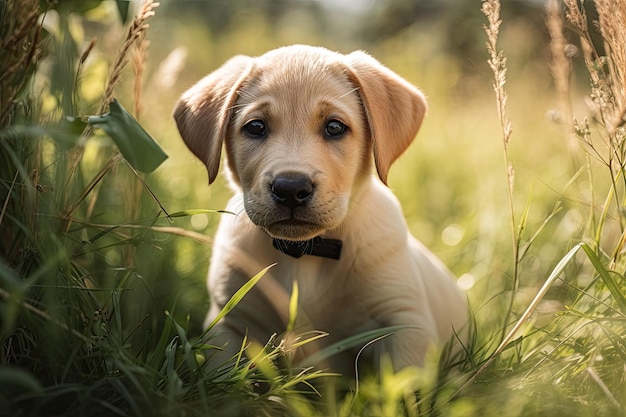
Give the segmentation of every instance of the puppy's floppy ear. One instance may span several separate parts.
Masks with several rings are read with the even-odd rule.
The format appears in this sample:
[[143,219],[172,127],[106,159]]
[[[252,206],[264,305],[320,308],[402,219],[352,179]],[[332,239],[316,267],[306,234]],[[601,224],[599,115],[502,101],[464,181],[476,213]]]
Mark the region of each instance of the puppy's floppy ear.
[[231,116],[232,108],[237,97],[237,89],[246,78],[251,69],[253,58],[245,56],[235,56],[219,68],[198,82],[183,94],[176,106],[174,112],[174,117],[179,131],[188,148],[206,165],[209,177],[209,184],[213,182],[217,176],[220,162],[222,145],[227,131]]
[[371,56],[361,51],[356,51],[346,56],[350,76],[359,88],[358,92],[362,100],[373,143],[373,149],[377,171],[381,180],[386,184],[388,172],[391,165],[406,149],[415,137],[427,110],[426,100],[419,90],[402,78],[384,66]]

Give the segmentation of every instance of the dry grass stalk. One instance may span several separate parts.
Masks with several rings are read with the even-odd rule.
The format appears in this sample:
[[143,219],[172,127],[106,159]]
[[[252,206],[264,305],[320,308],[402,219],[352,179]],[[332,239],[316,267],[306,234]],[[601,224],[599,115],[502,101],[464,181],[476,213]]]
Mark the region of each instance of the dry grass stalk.
[[514,189],[515,173],[513,165],[509,160],[508,149],[512,133],[512,125],[506,113],[507,95],[505,88],[507,67],[505,53],[497,48],[497,44],[501,22],[500,15],[501,4],[499,0],[483,0],[481,10],[489,22],[483,28],[487,36],[486,48],[489,55],[488,63],[494,74],[493,88],[495,93],[497,110],[502,132],[504,160],[507,172],[508,188],[508,196],[511,220],[513,259],[513,272],[511,298],[504,322],[502,337],[504,338],[509,319],[512,312],[516,294],[519,286],[519,275],[520,243],[514,205]]
[[142,91],[142,86],[145,70],[145,66],[147,59],[147,52],[150,42],[145,39],[145,32],[143,32],[135,45],[133,53],[134,84],[133,89],[135,112],[134,116],[139,121],[143,112]]
[[[150,26],[145,22],[155,14],[154,9],[158,7],[160,4],[151,0],[146,0],[141,6],[131,25],[129,27],[125,40],[120,49],[113,64],[109,77],[105,87],[102,100],[97,114],[101,115],[107,110],[108,106],[113,99],[113,95],[115,88],[121,81],[121,75],[129,60],[128,57],[136,42],[143,40],[143,35]],[[80,156],[82,156],[82,145],[91,132],[91,128],[88,127],[83,134],[78,147],[78,156],[71,158],[80,160]],[[71,172],[75,172],[75,168]]]
[[[610,158],[611,164],[609,165],[617,177],[626,182],[626,82],[626,0],[620,0],[616,2],[608,0],[598,0],[595,2],[599,18],[598,24],[604,43],[606,58],[607,75],[606,91],[609,95],[601,112],[605,128],[609,137],[609,143],[612,154]],[[626,243],[626,217],[623,211],[624,197],[614,199],[617,206],[622,234],[612,252],[610,267],[615,268],[623,257]],[[616,183],[612,184],[617,196]]]
[[[26,0],[19,2],[15,0],[0,0],[0,132],[21,118],[20,123],[31,121],[33,114],[30,96],[20,97],[35,70],[40,53],[40,35],[41,27],[37,20],[41,14],[39,0]],[[25,167],[9,156],[9,152],[19,155],[31,152],[30,142],[9,134],[0,146],[0,251],[9,265],[18,265],[24,248],[24,228],[14,220],[14,215],[23,220],[31,215],[36,193],[27,178],[32,175],[36,185],[36,176],[38,171],[31,166]]]
[[66,222],[62,230],[67,233],[74,219],[73,215],[75,211],[108,173],[114,169],[121,159],[121,154],[116,153],[100,170],[76,199],[73,204],[66,208],[66,209],[62,215],[62,219]]
[[[546,24],[550,37],[550,43],[549,45],[552,59],[549,65],[555,84],[556,93],[564,118],[564,125],[568,127],[573,118],[573,112],[570,97],[571,59],[575,53],[575,47],[568,44],[563,31],[564,24],[559,0],[548,0],[546,7],[547,19]],[[574,135],[568,134],[568,145],[571,151],[577,150],[578,144]]]
[[[129,60],[129,55],[136,42],[144,40],[143,35],[149,27],[147,20],[155,14],[154,10],[161,4],[152,0],[146,0],[142,4],[138,12],[128,30],[124,41],[117,55],[104,90],[103,97],[98,112],[99,115],[103,114],[112,100],[115,87],[121,82],[121,75]],[[77,144],[72,150],[68,158],[67,179],[64,189],[70,189],[69,185],[74,178],[84,151],[84,143],[90,135],[92,130],[89,125],[83,133]],[[71,211],[68,209],[64,215],[71,216]],[[68,224],[71,224],[71,218],[68,218]]]
[[[206,235],[179,227],[169,226],[157,226],[134,224],[123,224],[124,229],[144,231],[149,231],[179,236],[192,239],[193,240],[203,244],[209,245],[213,244],[213,239]],[[121,231],[122,228],[117,228],[116,225],[94,223],[78,220],[75,221],[77,223],[102,230],[111,230],[112,233],[122,239],[129,240],[133,237],[129,234],[126,234]]]
[[497,108],[498,114],[502,129],[504,144],[505,148],[508,147],[512,132],[512,126],[510,121],[506,115],[506,110],[507,94],[505,90],[507,66],[506,65],[506,57],[503,52],[497,49],[497,42],[501,23],[500,14],[500,2],[496,0],[483,0],[481,11],[484,13],[488,20],[488,25],[484,25],[483,28],[487,35],[486,47],[489,55],[488,63],[494,74],[493,88],[496,95]]
[[[150,43],[145,38],[146,32],[142,31],[136,40],[133,47],[132,58],[134,78],[133,80],[134,116],[139,121],[143,112],[142,93],[142,86],[147,58],[147,51]],[[136,220],[139,216],[141,212],[141,204],[136,204],[141,201],[141,195],[143,191],[140,182],[131,177],[127,179],[127,185],[125,188],[125,206],[128,212],[127,217],[132,220]],[[125,260],[125,264],[130,267],[134,267],[135,250],[135,246],[131,245],[125,245],[123,249],[123,256]],[[135,173],[138,179],[142,180],[142,175],[136,172]]]
[[606,121],[609,134],[613,134],[618,127],[624,124],[624,116],[626,113],[626,91],[623,90],[626,86],[626,1],[622,0],[620,1],[598,0],[595,2],[599,17],[599,26],[601,34],[604,40],[607,60],[608,70],[611,81],[610,85],[615,106],[607,117],[610,118]]
[[[606,250],[610,255],[609,268],[615,268],[624,261],[626,241],[626,214],[623,209],[626,193],[626,119],[626,1],[596,0],[594,4],[598,14],[598,21],[588,23],[583,3],[579,4],[576,0],[564,0],[566,7],[566,17],[579,35],[583,56],[591,81],[591,99],[589,103],[591,115],[582,122],[574,119],[574,129],[577,136],[588,147],[587,157],[593,156],[609,169],[611,185],[601,209],[601,213],[596,223],[592,221],[592,228],[596,228],[594,236],[596,248],[600,245],[601,231],[616,221],[618,225],[620,236],[612,250]],[[589,26],[594,26],[601,35],[603,43],[601,49],[598,42],[594,43]],[[602,146],[597,146],[596,140],[602,141]],[[594,192],[592,187],[592,205]],[[614,203],[614,208],[608,207]]]
[[38,0],[27,0],[19,3],[14,0],[6,2],[3,14],[0,18],[1,25],[0,30],[0,62],[0,127],[9,125],[11,121],[11,115],[17,95],[28,78],[40,53],[39,40],[41,27],[37,22],[40,12]]
[[601,60],[594,48],[591,35],[587,23],[587,17],[584,8],[580,7],[577,0],[563,0],[566,7],[565,17],[567,21],[571,24],[579,36],[582,51],[585,64],[588,69],[593,85],[600,86],[604,83],[600,67],[595,64]]
[[132,49],[137,42],[143,41],[143,35],[150,25],[145,22],[155,14],[154,9],[158,7],[159,3],[152,0],[145,0],[142,4],[137,14],[129,28],[124,42],[118,54],[114,63],[103,95],[103,99],[101,104],[99,113],[102,114],[106,109],[113,98],[113,93],[115,88],[121,80],[121,74],[128,62],[128,57]]
[[599,18],[596,25],[604,41],[604,47],[605,51],[602,55],[595,49],[587,23],[587,17],[584,9],[574,0],[564,0],[566,7],[566,17],[579,35],[584,59],[592,81],[592,98],[595,106],[594,111],[611,136],[624,124],[626,111],[626,2],[622,0],[615,2],[611,0],[598,0],[594,2]]
[[89,56],[95,47],[97,41],[94,37],[90,42],[81,55],[79,59],[75,76],[74,83],[74,88],[73,90],[75,95],[74,100],[73,98],[74,103],[78,103],[79,87],[80,79],[82,71],[83,66]]
[[579,35],[583,36],[588,34],[587,19],[583,9],[578,8],[578,0],[562,0],[566,7],[565,15],[568,22],[571,23],[574,29]]

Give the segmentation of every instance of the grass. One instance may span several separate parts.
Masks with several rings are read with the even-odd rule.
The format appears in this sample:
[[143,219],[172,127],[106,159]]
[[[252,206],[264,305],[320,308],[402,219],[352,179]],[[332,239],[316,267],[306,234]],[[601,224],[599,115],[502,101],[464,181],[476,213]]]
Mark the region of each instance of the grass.
[[[451,371],[449,363],[431,358],[423,369],[408,369],[395,374],[384,366],[379,378],[359,378],[348,391],[339,388],[334,378],[315,368],[294,365],[280,340],[272,340],[222,364],[210,359],[213,347],[201,328],[207,304],[204,284],[212,233],[219,218],[228,191],[223,181],[207,189],[201,164],[191,165],[179,141],[165,139],[176,135],[168,115],[177,94],[166,95],[165,67],[151,68],[150,57],[164,52],[151,49],[149,24],[160,25],[157,3],[145,1],[124,29],[114,22],[94,41],[76,31],[76,19],[87,21],[106,10],[106,5],[90,10],[54,10],[56,27],[36,25],[40,2],[1,3],[0,122],[0,415],[22,416],[65,415],[205,415],[390,416],[545,415],[607,416],[626,415],[626,299],[625,295],[626,195],[625,98],[626,39],[623,3],[596,1],[597,23],[590,20],[591,10],[574,0],[548,1],[545,13],[551,58],[543,77],[529,83],[508,30],[520,29],[500,16],[500,1],[483,1],[487,61],[478,81],[455,76],[455,63],[413,27],[373,48],[374,55],[426,89],[432,112],[415,145],[391,171],[390,185],[402,200],[411,230],[446,261],[466,286],[475,322],[466,360]],[[87,116],[106,116],[113,97],[134,110],[127,136],[136,139],[141,126],[157,136],[170,158],[152,174],[141,173],[106,133],[84,122]],[[229,45],[272,47],[271,33],[263,22],[228,33]],[[175,40],[197,30],[191,26],[167,33]],[[215,56],[233,54],[223,45],[213,44]],[[172,57],[168,71],[180,74],[183,66]],[[551,123],[543,118],[544,111],[556,103]],[[189,58],[190,72],[205,57]],[[546,97],[546,86],[554,86],[554,96]],[[413,53],[418,44],[423,55]]]

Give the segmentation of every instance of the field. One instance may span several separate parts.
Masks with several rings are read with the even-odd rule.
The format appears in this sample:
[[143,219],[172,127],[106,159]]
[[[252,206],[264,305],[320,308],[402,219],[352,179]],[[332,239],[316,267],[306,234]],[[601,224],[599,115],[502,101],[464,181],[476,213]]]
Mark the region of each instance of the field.
[[[277,416],[626,416],[626,124],[626,2],[602,0],[590,3],[548,1],[523,16],[511,11],[517,2],[488,0],[472,6],[458,31],[474,41],[453,49],[444,39],[452,19],[420,20],[374,42],[347,35],[349,29],[330,19],[323,28],[304,6],[285,8],[288,12],[263,17],[248,8],[233,14],[230,26],[220,29],[217,5],[212,30],[192,11],[178,12],[172,2],[132,4],[127,16],[122,1],[59,2],[49,8],[41,26],[42,1],[7,1],[0,6],[0,416]],[[389,185],[400,199],[411,231],[452,269],[470,301],[473,323],[467,358],[459,364],[430,359],[425,367],[360,380],[347,392],[337,390],[332,376],[288,362],[278,347],[247,353],[220,370],[208,365],[204,355],[213,348],[201,339],[208,300],[205,284],[212,238],[230,192],[223,174],[209,188],[205,168],[183,145],[170,114],[178,97],[191,84],[236,53],[255,55],[288,43],[320,44],[342,52],[363,48],[423,90],[429,99],[429,114],[413,145],[390,170]]]

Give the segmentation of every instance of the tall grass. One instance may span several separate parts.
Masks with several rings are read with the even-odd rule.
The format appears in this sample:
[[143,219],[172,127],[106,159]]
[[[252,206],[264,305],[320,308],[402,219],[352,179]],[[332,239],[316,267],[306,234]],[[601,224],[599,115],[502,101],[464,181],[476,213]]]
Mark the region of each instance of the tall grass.
[[[571,156],[576,161],[582,161],[578,172],[587,172],[587,182],[578,174],[571,179],[569,186],[579,187],[578,204],[589,214],[580,235],[571,236],[574,245],[554,268],[532,301],[516,321],[503,341],[472,374],[459,393],[475,391],[478,383],[485,384],[486,392],[496,379],[529,398],[524,400],[515,395],[505,399],[488,392],[487,397],[501,404],[520,404],[522,415],[623,415],[626,411],[623,395],[626,388],[624,376],[626,307],[624,265],[624,150],[624,92],[626,88],[623,78],[626,4],[599,0],[594,3],[599,17],[598,21],[589,23],[585,9],[589,5],[565,0],[565,18],[576,30],[590,79],[590,96],[588,114],[581,119],[573,116],[571,81],[571,63],[576,47],[566,41],[562,9],[555,0],[547,3],[547,23],[551,39],[550,49],[552,53],[551,69],[562,110],[561,122],[566,133],[564,152],[582,152]],[[496,52],[500,8],[499,1],[484,0],[482,8],[490,23],[486,28],[491,67],[495,78],[494,88],[499,116],[503,129],[505,156],[507,151],[510,126],[503,116],[507,97],[503,91],[506,62],[502,52]],[[539,326],[533,323],[533,311],[550,302],[543,297],[557,285],[571,294],[557,298],[559,307],[549,323]],[[513,263],[519,263],[519,239],[523,239],[524,224],[517,225],[512,215],[512,224],[515,234]],[[601,32],[602,45],[593,37],[589,25]],[[507,179],[510,191],[513,175],[507,158]],[[573,134],[583,146],[566,146]],[[517,279],[518,265],[514,265],[513,280]],[[531,243],[538,234],[533,234],[527,242]]]
[[[626,210],[626,126],[626,3],[597,0],[593,14],[589,3],[548,1],[546,14],[553,78],[563,136],[553,137],[572,171],[556,205],[537,221],[531,202],[520,208],[518,202],[524,171],[513,162],[526,133],[521,122],[512,137],[513,114],[506,81],[512,74],[499,36],[508,23],[499,13],[508,3],[486,0],[481,5],[486,18],[487,60],[484,67],[492,69],[498,139],[504,152],[504,168],[498,171],[508,201],[503,211],[510,227],[496,232],[512,243],[496,263],[506,263],[508,276],[501,279],[486,269],[485,276],[507,290],[470,294],[475,322],[465,361],[430,358],[423,369],[407,369],[395,374],[385,364],[378,378],[358,378],[347,392],[335,379],[312,366],[291,363],[284,344],[277,340],[251,347],[227,363],[217,363],[211,354],[216,348],[197,325],[207,308],[204,284],[180,268],[181,259],[191,263],[194,276],[204,274],[211,239],[190,227],[191,216],[219,216],[210,210],[193,207],[171,210],[158,178],[174,174],[160,171],[160,177],[139,172],[107,135],[85,122],[88,116],[106,116],[114,99],[129,104],[135,119],[144,122],[153,110],[144,86],[149,75],[150,27],[159,3],[144,0],[130,20],[114,54],[107,54],[101,39],[85,40],[71,30],[74,20],[91,7],[43,9],[39,1],[0,3],[0,296],[0,416],[231,415],[351,416],[584,415],[603,416],[626,415],[626,298]],[[105,61],[107,67],[97,97],[84,93],[90,70]],[[564,221],[568,211],[582,218],[566,237],[551,235],[553,221]],[[565,242],[553,264],[530,265],[553,241]],[[574,70],[581,59],[588,74],[587,101],[580,100]],[[55,17],[44,30],[38,22],[42,12]],[[262,276],[262,271],[234,298],[233,304]],[[525,301],[519,296],[530,287],[536,291]]]

